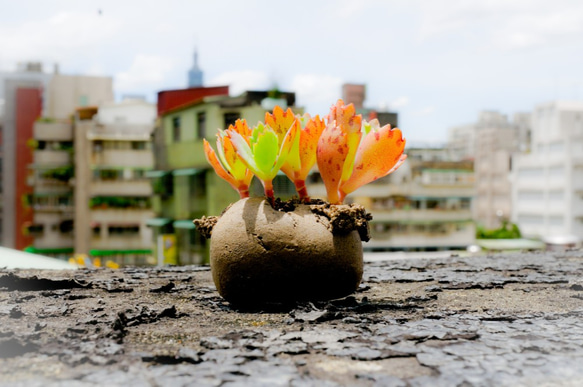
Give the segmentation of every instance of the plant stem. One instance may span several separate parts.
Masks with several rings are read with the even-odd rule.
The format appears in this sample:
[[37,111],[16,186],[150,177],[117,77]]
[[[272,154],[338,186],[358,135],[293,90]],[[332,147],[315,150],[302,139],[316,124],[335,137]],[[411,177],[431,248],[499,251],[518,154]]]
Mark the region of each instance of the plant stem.
[[240,199],[248,198],[249,196],[249,187],[246,185],[242,185],[238,187],[238,191],[240,196]]
[[310,199],[307,192],[307,188],[305,184],[305,180],[295,180],[294,182],[296,190],[299,196],[300,200],[304,202],[305,203],[309,203]]
[[265,195],[271,205],[273,206],[275,201],[274,197],[274,193],[272,180],[268,180],[270,181],[261,181],[263,182]]
[[346,196],[346,192],[345,194],[341,189],[339,193],[339,198],[338,203],[332,203],[335,204],[343,204],[344,200]]

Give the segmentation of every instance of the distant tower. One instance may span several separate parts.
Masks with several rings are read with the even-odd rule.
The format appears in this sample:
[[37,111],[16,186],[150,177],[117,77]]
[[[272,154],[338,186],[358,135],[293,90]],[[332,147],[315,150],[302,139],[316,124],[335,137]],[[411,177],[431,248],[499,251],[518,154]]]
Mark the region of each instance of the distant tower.
[[196,49],[195,48],[194,55],[194,60],[192,68],[189,70],[188,75],[188,87],[202,87],[203,79],[203,73],[200,69],[198,65],[198,53]]

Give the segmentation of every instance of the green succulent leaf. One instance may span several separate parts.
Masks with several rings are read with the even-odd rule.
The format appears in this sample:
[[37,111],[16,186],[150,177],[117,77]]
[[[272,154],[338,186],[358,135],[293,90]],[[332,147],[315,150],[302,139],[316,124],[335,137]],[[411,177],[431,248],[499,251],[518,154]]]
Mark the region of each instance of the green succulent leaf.
[[263,134],[258,136],[256,143],[253,146],[253,152],[255,161],[257,168],[265,174],[269,175],[273,168],[278,155],[278,139],[276,134],[271,130],[264,130]]

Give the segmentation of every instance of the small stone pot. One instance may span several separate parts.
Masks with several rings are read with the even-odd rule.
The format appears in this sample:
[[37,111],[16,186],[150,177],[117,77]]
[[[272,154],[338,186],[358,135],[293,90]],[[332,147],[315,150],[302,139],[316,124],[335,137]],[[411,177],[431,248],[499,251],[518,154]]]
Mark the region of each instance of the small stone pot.
[[313,210],[314,206],[299,204],[292,206],[293,210],[277,211],[263,198],[246,198],[235,203],[224,212],[213,227],[210,245],[210,262],[213,279],[220,295],[232,304],[245,305],[256,305],[266,303],[282,303],[306,300],[325,300],[343,297],[352,293],[358,288],[363,272],[363,254],[361,237],[356,229],[332,234],[329,218]]

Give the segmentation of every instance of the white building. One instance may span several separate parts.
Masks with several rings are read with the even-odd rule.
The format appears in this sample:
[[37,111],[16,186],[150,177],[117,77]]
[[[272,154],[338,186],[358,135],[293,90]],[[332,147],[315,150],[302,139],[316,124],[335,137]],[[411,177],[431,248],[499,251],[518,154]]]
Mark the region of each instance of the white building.
[[532,115],[532,145],[530,153],[519,153],[513,158],[512,185],[512,197],[514,204],[512,211],[512,220],[517,223],[525,236],[545,238],[572,235],[583,238],[583,102],[556,101],[537,106]]
[[512,211],[511,186],[509,175],[511,168],[511,156],[516,150],[529,150],[530,121],[528,113],[516,113],[512,122],[507,116],[495,111],[484,111],[479,114],[478,120],[474,123],[449,129],[448,147],[454,158],[461,160],[467,159],[474,160],[476,192],[473,217],[479,225],[489,229],[501,227],[501,220],[509,220]]

